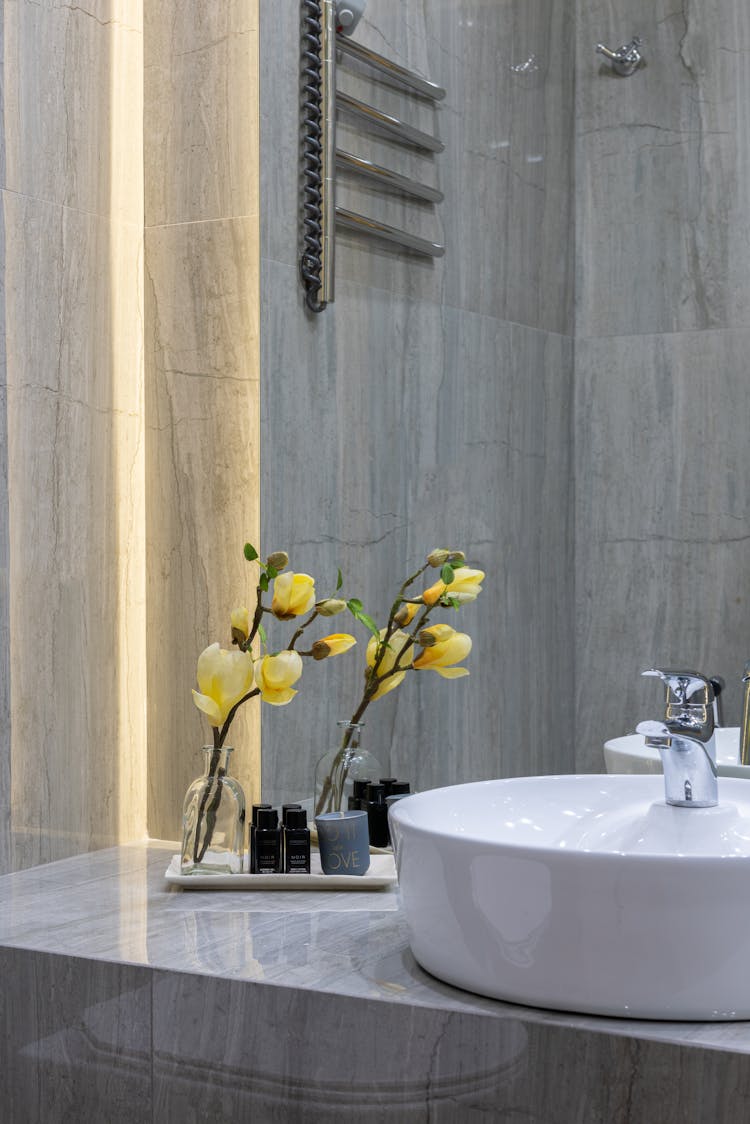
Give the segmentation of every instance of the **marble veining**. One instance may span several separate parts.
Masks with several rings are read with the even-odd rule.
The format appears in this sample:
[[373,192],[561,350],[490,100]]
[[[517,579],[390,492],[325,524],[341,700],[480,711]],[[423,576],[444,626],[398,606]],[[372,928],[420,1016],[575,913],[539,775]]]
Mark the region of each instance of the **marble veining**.
[[[259,431],[258,42],[258,0],[227,0],[209,5],[160,0],[146,6],[144,75],[145,251],[146,415],[148,706],[148,829],[151,835],[171,837],[179,833],[182,802],[188,783],[202,771],[201,746],[210,739],[210,729],[194,707],[190,695],[199,653],[214,640],[230,647],[229,616],[233,608],[252,600],[251,571],[241,554],[245,541],[258,541],[260,435]],[[244,786],[248,803],[259,799],[259,719],[257,702],[242,709],[232,729],[232,771]]]
[[[708,1118],[742,1124],[750,1104],[750,1030],[748,1024],[669,1024],[586,1017],[513,1006],[461,992],[426,975],[411,958],[397,891],[345,894],[184,891],[169,887],[162,878],[175,843],[153,842],[115,848],[0,877],[0,959],[5,991],[0,1042],[0,1096],[19,1121],[36,1120],[62,1105],[76,1119],[100,1118],[105,1103],[107,1119],[149,1121],[229,1120],[248,1113],[272,1124],[295,1113],[310,1121],[351,1119],[352,1110],[367,1121],[441,1121],[447,1124],[499,1119],[538,1124],[650,1123],[700,1124]],[[30,992],[49,997],[39,1005],[22,1001]]]
[[[577,3],[576,98],[576,331],[583,336],[651,333],[748,326],[748,297],[750,293],[750,150],[743,116],[749,88],[750,12],[741,0],[672,5],[666,0],[629,0],[625,27],[607,0]],[[614,78],[592,47],[600,39],[628,38],[634,32],[645,38],[647,65],[626,81]]]
[[[570,610],[569,407],[571,397],[572,347],[567,338],[352,283],[341,289],[332,310],[313,321],[301,314],[296,270],[265,261],[262,303],[262,429],[284,434],[284,442],[264,443],[262,471],[264,549],[288,549],[294,566],[318,577],[323,589],[333,589],[339,565],[346,578],[345,592],[361,596],[375,617],[386,613],[398,583],[439,542],[459,543],[488,575],[479,602],[460,609],[460,625],[473,639],[469,678],[452,684],[416,673],[366,713],[366,746],[389,768],[423,789],[471,778],[573,769],[572,740],[551,744],[544,729],[572,727],[572,668],[558,657],[571,636]],[[330,746],[337,719],[350,715],[360,697],[365,634],[351,653],[305,671],[299,697],[286,709],[263,708],[264,791],[278,801],[311,797],[314,763]],[[514,684],[507,694],[496,689],[499,683]],[[302,485],[298,464],[308,466]]]
[[579,341],[576,352],[576,486],[578,707],[577,750],[579,768],[601,771],[603,739],[632,732],[640,718],[659,715],[660,695],[638,674],[648,666],[693,666],[725,678],[725,723],[739,726],[741,711],[741,675],[748,655],[747,548],[750,518],[745,419],[749,410],[746,360],[749,332],[737,330]]

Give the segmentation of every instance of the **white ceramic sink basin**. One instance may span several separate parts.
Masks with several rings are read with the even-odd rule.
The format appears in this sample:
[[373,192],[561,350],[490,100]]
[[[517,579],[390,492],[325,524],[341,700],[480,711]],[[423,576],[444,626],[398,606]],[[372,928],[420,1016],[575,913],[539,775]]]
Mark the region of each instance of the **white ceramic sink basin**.
[[[639,734],[632,734],[608,740],[604,745],[605,767],[608,773],[623,773],[634,774],[663,772],[658,750],[645,746],[645,738]],[[719,776],[724,776],[750,779],[750,766],[738,765],[739,736],[740,732],[738,727],[720,727],[715,730],[716,744],[716,753]]]
[[688,809],[667,806],[660,776],[584,775],[486,781],[430,791],[397,802],[390,814],[401,889],[414,956],[425,969],[446,982],[487,996],[542,1007],[626,1017],[698,1020],[750,1019],[750,785],[735,779],[720,779],[718,808]]

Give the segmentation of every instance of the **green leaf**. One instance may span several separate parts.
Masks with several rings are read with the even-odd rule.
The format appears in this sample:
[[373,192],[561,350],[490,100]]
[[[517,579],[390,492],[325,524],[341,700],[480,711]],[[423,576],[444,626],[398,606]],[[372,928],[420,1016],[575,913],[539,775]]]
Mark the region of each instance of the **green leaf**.
[[450,585],[454,579],[454,574],[453,567],[447,563],[441,568],[441,579],[445,585]]
[[264,592],[267,592],[269,588],[269,579],[267,573],[264,572],[260,575],[259,584],[260,589]]
[[350,610],[355,616],[363,610],[363,606],[362,601],[357,598],[352,598],[347,601],[347,606]]
[[340,567],[337,572],[337,579],[336,590],[337,592],[342,588],[343,584],[343,576]]
[[458,599],[454,597],[447,596],[443,600],[446,605],[458,610],[460,606],[460,603]]
[[258,553],[252,544],[246,543],[244,547],[244,554],[245,558],[249,561],[254,561],[259,557]]
[[357,613],[357,618],[378,640],[380,637],[380,631],[375,621],[367,614],[363,612]]
[[266,564],[266,572],[269,579],[273,579],[278,576],[278,572],[276,568],[269,564]]
[[267,649],[267,635],[265,629],[262,624],[258,624],[258,634],[260,637],[263,647]]

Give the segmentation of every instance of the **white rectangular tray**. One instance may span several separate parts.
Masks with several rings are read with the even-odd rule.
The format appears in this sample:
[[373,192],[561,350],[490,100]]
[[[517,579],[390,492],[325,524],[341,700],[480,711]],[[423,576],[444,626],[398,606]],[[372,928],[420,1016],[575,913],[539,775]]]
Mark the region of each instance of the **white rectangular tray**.
[[313,852],[311,856],[311,874],[196,874],[184,875],[180,873],[180,855],[174,855],[165,874],[166,882],[188,889],[241,890],[263,891],[272,890],[289,890],[328,891],[347,890],[369,891],[383,889],[396,884],[397,880],[393,854],[371,854],[369,870],[363,875],[326,875],[322,873],[319,852]]

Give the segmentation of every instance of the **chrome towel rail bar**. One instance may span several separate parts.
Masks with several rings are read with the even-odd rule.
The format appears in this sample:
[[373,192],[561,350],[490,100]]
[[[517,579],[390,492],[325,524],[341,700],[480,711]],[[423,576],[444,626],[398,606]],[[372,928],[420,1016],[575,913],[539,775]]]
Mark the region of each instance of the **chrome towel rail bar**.
[[422,255],[433,257],[442,257],[444,253],[444,247],[440,245],[398,229],[381,222],[341,208],[337,206],[336,211],[337,225],[343,228],[374,236],[386,241],[397,244]]
[[442,100],[446,95],[446,90],[402,66],[341,34],[338,38],[338,48],[341,52],[366,63],[398,84],[418,94],[433,100]]
[[399,142],[412,145],[427,151],[438,153],[444,151],[444,145],[439,139],[349,95],[337,90],[336,95],[336,105],[357,119],[377,127]]
[[336,162],[337,166],[351,173],[422,200],[435,203],[443,200],[443,193],[438,189],[414,180],[360,157],[354,155],[343,150],[337,149],[336,154]]

